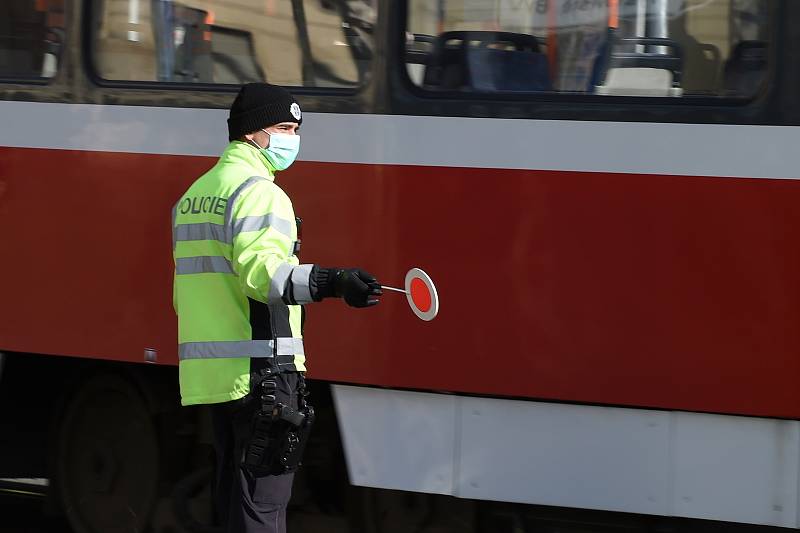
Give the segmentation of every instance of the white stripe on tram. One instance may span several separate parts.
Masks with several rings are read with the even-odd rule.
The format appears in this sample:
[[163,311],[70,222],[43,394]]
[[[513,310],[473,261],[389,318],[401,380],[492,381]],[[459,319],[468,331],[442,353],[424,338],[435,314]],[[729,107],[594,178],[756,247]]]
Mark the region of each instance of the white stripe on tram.
[[[304,116],[300,160],[326,162],[625,173],[721,177],[779,178],[800,179],[800,127],[535,120],[309,113]],[[227,143],[227,110],[133,106],[39,103],[4,101],[0,103],[1,122],[15,126],[0,128],[0,146],[182,155],[216,156]]]
[[357,485],[449,495],[466,498],[717,520],[800,528],[798,513],[800,469],[800,421],[667,411],[531,402],[335,385],[333,391],[351,482]]

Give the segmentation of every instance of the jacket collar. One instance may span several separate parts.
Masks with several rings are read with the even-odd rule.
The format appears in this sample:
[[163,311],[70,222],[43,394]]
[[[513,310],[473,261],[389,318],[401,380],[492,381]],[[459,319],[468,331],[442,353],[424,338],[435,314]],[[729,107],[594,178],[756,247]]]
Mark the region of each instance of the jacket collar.
[[222,154],[220,159],[220,163],[231,163],[241,165],[246,165],[252,169],[252,174],[266,177],[269,181],[274,181],[274,170],[267,160],[256,147],[248,143],[237,141],[232,141],[226,148]]

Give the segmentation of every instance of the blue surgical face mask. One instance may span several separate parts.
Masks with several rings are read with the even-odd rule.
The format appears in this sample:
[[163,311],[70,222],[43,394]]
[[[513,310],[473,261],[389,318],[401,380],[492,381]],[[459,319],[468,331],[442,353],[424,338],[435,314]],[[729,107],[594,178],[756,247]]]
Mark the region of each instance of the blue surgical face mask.
[[250,140],[267,159],[276,171],[282,171],[289,167],[295,160],[299,151],[300,139],[299,135],[293,135],[281,133],[270,133],[262,129],[269,137],[269,145],[265,148],[261,148],[254,140]]

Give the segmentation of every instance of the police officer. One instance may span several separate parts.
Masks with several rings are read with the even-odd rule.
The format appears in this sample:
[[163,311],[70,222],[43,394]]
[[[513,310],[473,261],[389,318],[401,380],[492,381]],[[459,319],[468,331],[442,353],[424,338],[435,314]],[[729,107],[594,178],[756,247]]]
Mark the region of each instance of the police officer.
[[[269,443],[279,442],[286,427],[297,429],[276,416],[280,408],[289,413],[302,412],[305,363],[302,335],[303,305],[331,297],[342,297],[350,307],[368,307],[377,304],[382,291],[375,277],[360,269],[327,268],[298,262],[297,254],[297,223],[290,198],[274,183],[275,173],[287,169],[296,159],[300,144],[301,108],[284,88],[264,83],[244,84],[231,107],[228,124],[230,142],[215,166],[194,182],[173,208],[174,304],[178,318],[180,391],[183,405],[211,404],[217,462],[215,497],[219,518],[227,532],[285,532],[285,514],[294,475],[291,468],[254,468],[248,462],[259,438],[254,420],[269,421]],[[269,446],[263,460],[273,466],[277,459]]]

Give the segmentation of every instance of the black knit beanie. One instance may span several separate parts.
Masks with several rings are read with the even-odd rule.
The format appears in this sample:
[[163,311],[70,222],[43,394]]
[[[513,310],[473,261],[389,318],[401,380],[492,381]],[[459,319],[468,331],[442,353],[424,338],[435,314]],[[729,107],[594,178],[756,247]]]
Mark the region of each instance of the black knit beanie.
[[281,122],[291,122],[302,123],[302,114],[299,106],[290,93],[280,86],[263,83],[250,83],[242,86],[230,109],[230,114],[228,120],[229,142],[248,134]]

